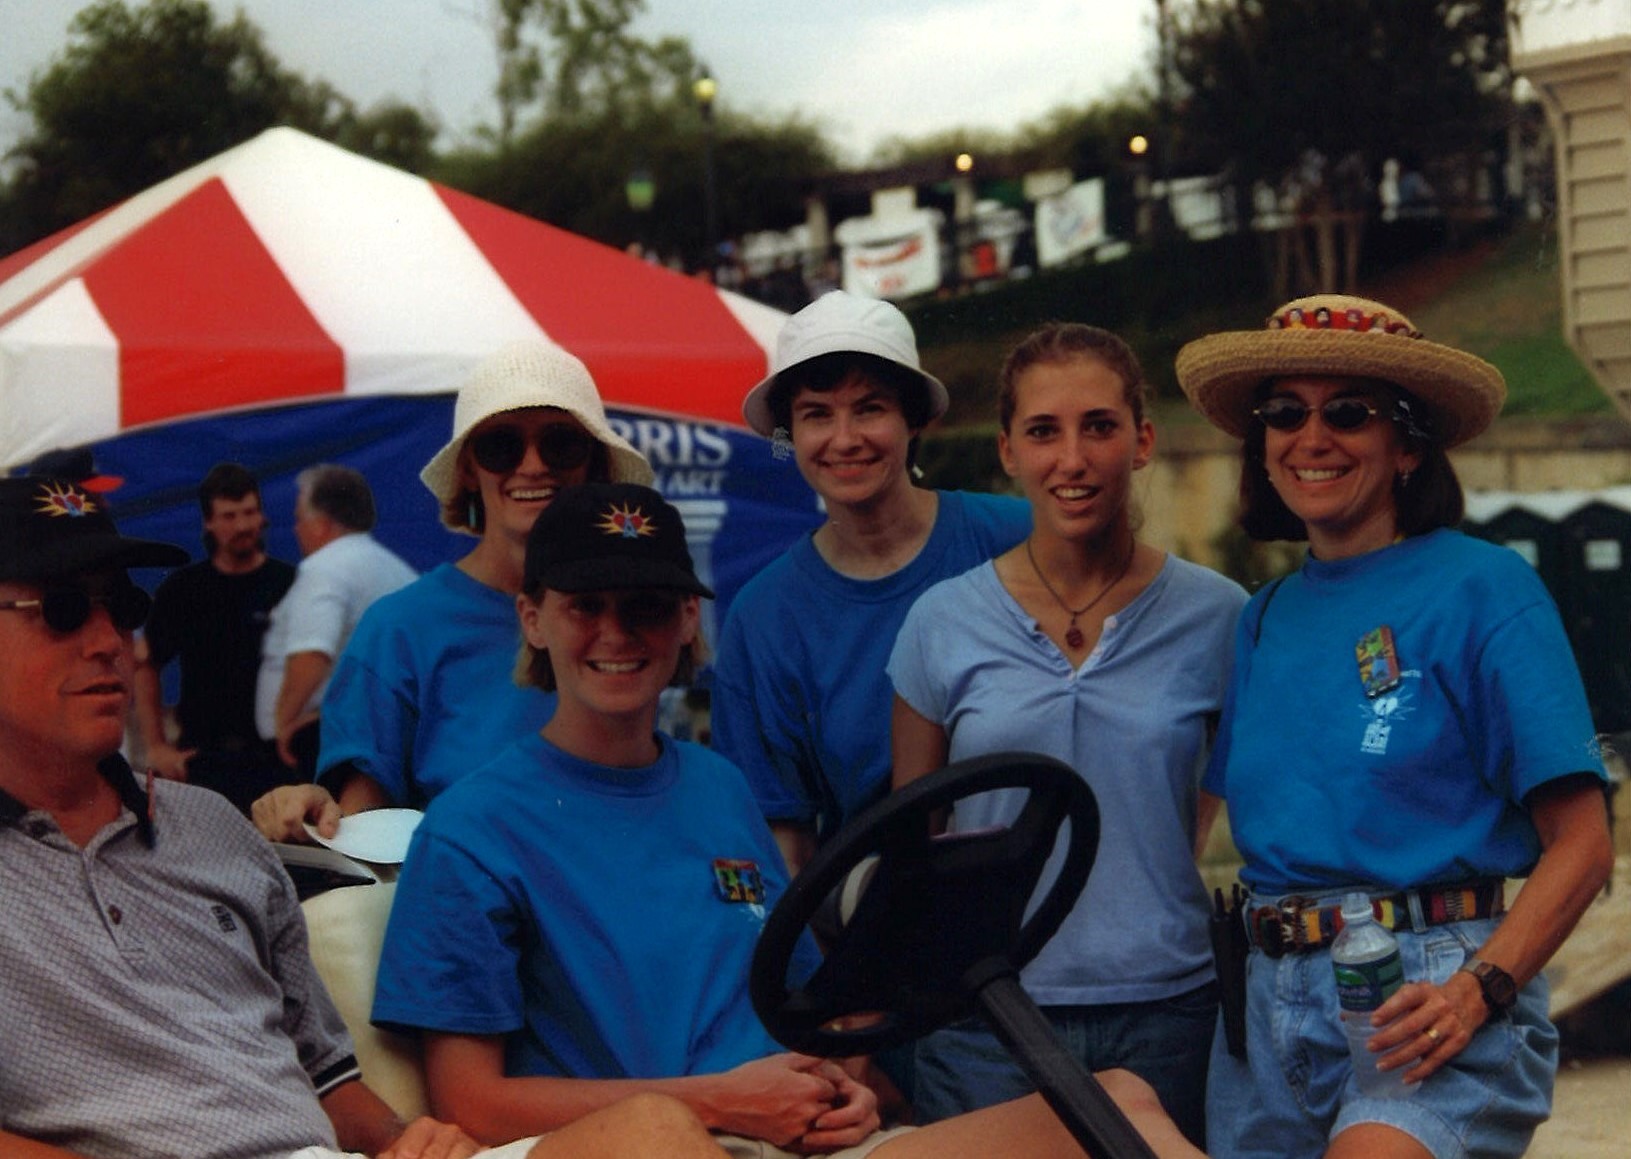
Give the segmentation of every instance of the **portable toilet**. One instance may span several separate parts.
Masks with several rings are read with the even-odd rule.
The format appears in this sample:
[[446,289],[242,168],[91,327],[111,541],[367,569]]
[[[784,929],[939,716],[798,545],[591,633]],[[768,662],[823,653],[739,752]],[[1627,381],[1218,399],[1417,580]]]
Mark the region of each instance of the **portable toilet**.
[[1572,607],[1565,617],[1581,671],[1596,728],[1603,733],[1631,732],[1631,487],[1605,490],[1564,518],[1560,527],[1569,557],[1568,572]]

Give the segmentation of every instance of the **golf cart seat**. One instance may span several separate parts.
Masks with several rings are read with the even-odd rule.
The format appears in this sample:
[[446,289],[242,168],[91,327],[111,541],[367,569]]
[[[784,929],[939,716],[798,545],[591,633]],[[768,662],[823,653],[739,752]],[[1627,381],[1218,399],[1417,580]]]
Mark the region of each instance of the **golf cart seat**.
[[313,961],[352,1036],[362,1073],[367,1084],[406,1122],[428,1113],[429,1105],[417,1042],[411,1037],[375,1027],[370,1020],[377,967],[396,886],[394,881],[329,889],[303,902]]

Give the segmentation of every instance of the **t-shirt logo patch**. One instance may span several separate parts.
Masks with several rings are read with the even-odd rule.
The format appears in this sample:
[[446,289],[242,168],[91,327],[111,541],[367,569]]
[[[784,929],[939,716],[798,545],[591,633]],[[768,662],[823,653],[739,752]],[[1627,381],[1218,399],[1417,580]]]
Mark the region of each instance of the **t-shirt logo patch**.
[[237,926],[233,913],[223,904],[213,904],[210,910],[223,934],[236,932]]
[[764,905],[765,895],[762,875],[755,861],[741,859],[717,858],[711,863],[717,892],[724,902],[756,905]]

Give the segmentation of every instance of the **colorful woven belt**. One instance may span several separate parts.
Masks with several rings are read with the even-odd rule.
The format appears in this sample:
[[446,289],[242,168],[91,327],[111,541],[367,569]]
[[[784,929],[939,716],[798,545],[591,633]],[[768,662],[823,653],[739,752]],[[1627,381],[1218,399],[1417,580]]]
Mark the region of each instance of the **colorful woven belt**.
[[[1504,879],[1493,878],[1453,886],[1425,888],[1372,897],[1372,909],[1378,923],[1391,930],[1413,929],[1412,904],[1413,899],[1426,926],[1436,926],[1458,921],[1490,918],[1504,913]],[[1340,899],[1318,899],[1294,896],[1281,899],[1277,904],[1251,907],[1246,914],[1247,933],[1252,943],[1270,957],[1309,951],[1329,943],[1343,927]]]

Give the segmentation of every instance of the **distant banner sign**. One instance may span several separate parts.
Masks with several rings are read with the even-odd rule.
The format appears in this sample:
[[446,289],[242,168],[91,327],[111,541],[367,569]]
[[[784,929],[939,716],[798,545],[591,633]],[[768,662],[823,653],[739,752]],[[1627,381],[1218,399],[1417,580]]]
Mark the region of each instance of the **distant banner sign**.
[[925,221],[893,236],[869,238],[846,243],[843,248],[843,288],[849,292],[876,298],[903,298],[936,290],[941,282],[941,266],[937,230],[932,222]]
[[1045,198],[1037,203],[1035,230],[1038,263],[1044,267],[1054,266],[1087,252],[1105,242],[1103,181],[1096,178],[1074,184],[1059,194]]

